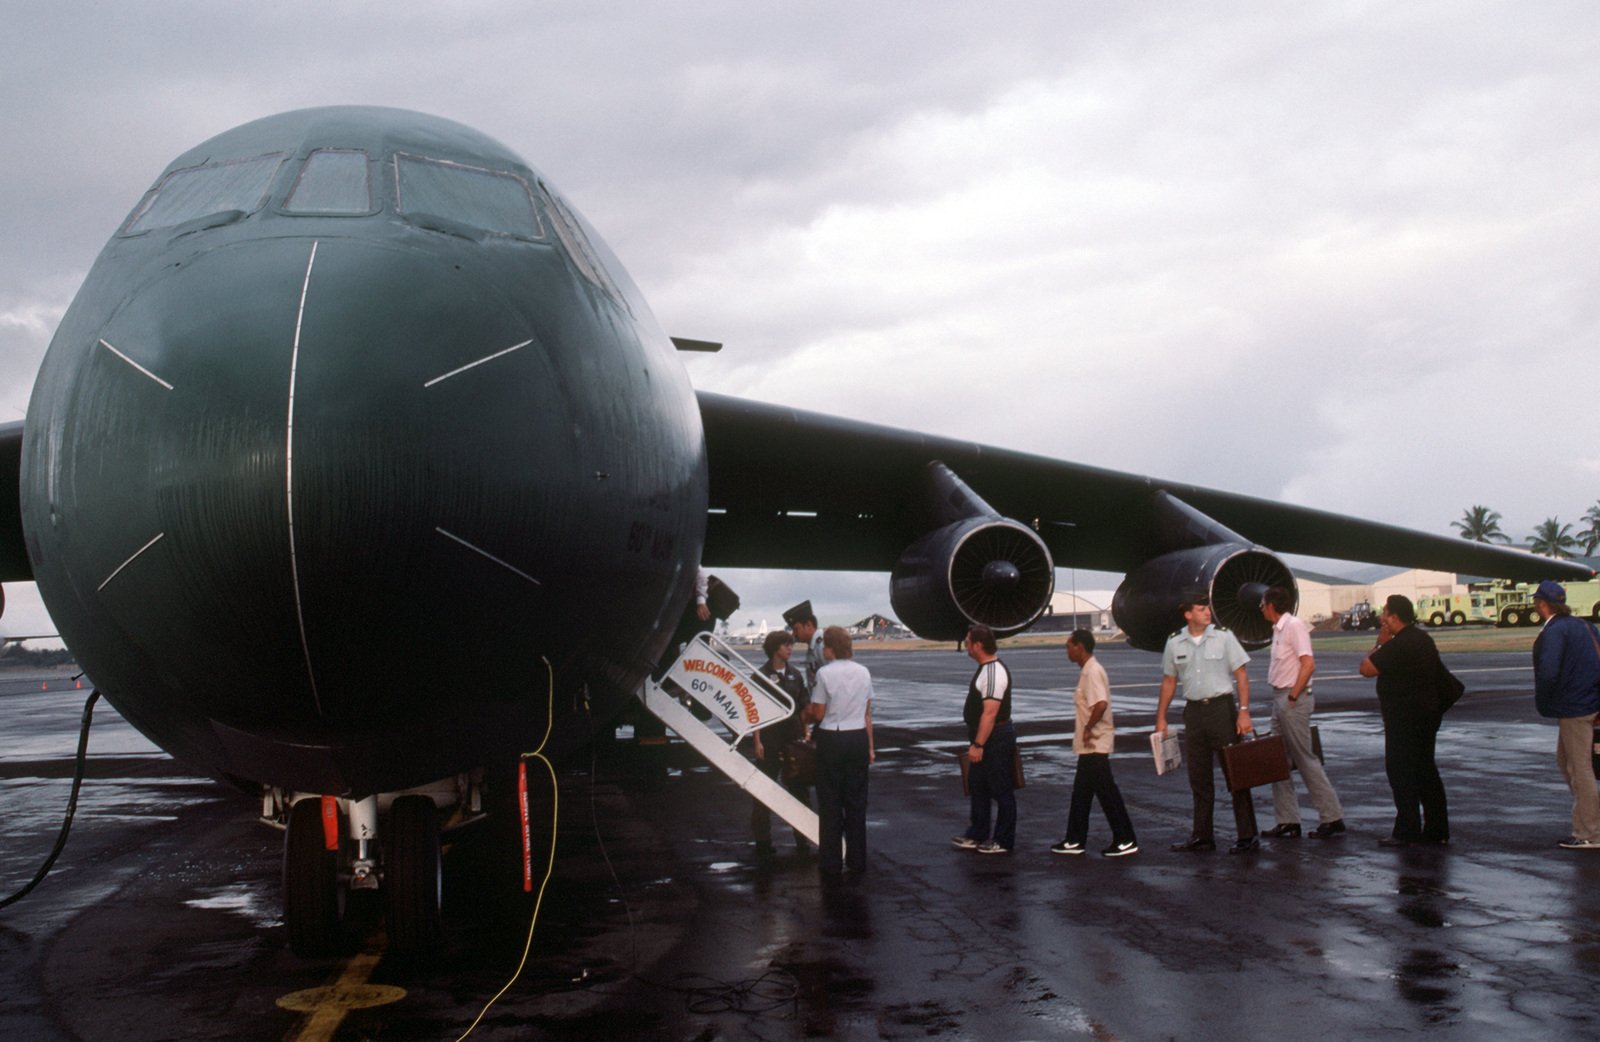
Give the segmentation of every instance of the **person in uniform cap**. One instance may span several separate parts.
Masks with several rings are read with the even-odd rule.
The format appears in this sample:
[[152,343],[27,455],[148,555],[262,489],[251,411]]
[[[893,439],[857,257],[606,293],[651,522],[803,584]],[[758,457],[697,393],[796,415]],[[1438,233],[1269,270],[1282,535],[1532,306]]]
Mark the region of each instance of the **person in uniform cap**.
[[808,691],[814,691],[818,671],[825,663],[823,641],[823,635],[818,628],[818,622],[810,601],[805,600],[783,612],[783,619],[796,640],[806,646],[807,650],[804,673]]

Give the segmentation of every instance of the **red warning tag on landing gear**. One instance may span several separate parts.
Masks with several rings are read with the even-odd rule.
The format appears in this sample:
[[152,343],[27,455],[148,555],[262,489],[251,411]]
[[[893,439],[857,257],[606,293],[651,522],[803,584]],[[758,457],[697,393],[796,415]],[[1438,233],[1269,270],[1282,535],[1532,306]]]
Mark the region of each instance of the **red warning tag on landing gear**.
[[338,851],[340,840],[337,815],[338,801],[337,797],[329,796],[322,796],[321,801],[321,816],[323,828],[325,849],[329,851]]
[[518,775],[518,787],[522,851],[524,892],[532,892],[531,836],[530,834],[526,760],[519,762]]

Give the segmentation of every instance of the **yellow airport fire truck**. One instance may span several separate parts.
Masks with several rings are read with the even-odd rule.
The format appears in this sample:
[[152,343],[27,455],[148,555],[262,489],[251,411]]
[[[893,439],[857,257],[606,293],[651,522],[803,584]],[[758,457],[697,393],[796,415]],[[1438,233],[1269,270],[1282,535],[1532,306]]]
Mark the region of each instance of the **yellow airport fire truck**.
[[[1533,604],[1533,593],[1538,584],[1493,581],[1468,585],[1467,593],[1420,597],[1416,606],[1418,620],[1430,626],[1459,625],[1468,622],[1488,622],[1500,627],[1537,626],[1540,620]],[[1600,580],[1566,583],[1567,604],[1575,615],[1600,621]]]

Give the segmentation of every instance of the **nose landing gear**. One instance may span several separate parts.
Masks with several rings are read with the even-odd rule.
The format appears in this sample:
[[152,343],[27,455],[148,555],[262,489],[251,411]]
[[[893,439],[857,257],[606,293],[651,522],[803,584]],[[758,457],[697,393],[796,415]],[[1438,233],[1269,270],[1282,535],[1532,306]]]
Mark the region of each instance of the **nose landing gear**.
[[[293,953],[308,957],[336,955],[346,951],[354,939],[347,913],[353,892],[376,891],[381,894],[389,951],[397,955],[422,956],[438,948],[442,937],[443,870],[440,814],[434,794],[412,793],[352,801],[345,798],[302,796],[284,812],[282,805],[290,795],[269,789],[264,801],[264,818],[286,827],[284,850],[284,916]],[[469,809],[482,806],[475,783],[469,783],[465,803]],[[381,802],[389,803],[383,830],[378,829]]]

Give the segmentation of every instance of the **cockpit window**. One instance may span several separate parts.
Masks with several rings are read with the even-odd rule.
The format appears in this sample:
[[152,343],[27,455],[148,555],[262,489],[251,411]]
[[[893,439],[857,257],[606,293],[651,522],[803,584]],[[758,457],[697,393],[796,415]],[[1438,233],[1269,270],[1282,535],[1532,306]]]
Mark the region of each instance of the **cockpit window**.
[[224,163],[177,170],[167,175],[159,185],[148,194],[125,227],[126,234],[173,226],[206,216],[234,211],[249,213],[259,208],[284,157],[279,153]]
[[452,163],[396,154],[395,159],[398,210],[404,214],[434,216],[495,234],[531,239],[543,239],[543,230],[526,183],[515,175]]
[[325,149],[312,152],[306,160],[284,205],[284,210],[290,213],[364,215],[372,211],[368,172],[368,156],[365,151]]
[[560,239],[575,264],[586,278],[615,297],[619,296],[605,274],[605,269],[598,259],[580,224],[563,202],[540,183],[539,187],[548,213]]

